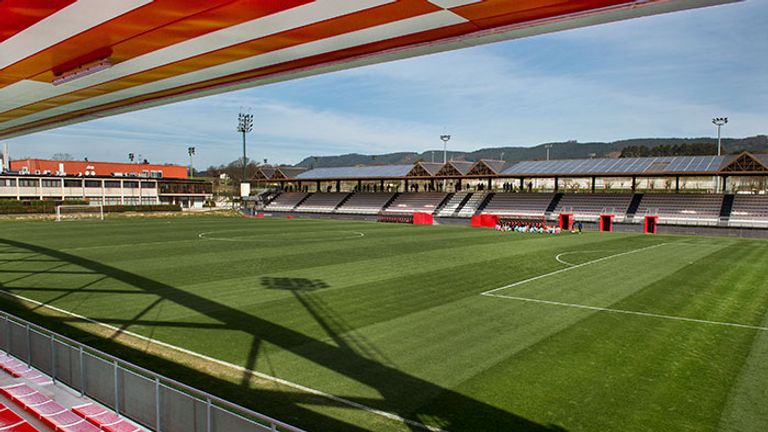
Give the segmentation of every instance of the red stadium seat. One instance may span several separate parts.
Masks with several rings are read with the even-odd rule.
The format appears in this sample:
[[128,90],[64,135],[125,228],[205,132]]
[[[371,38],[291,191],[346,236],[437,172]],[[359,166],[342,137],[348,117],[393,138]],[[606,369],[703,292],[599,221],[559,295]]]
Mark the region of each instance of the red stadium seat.
[[100,429],[48,397],[37,391],[25,384],[17,384],[0,389],[2,393],[11,399],[26,411],[34,415],[46,424],[56,431],[71,432],[98,432]]
[[72,411],[84,418],[93,424],[99,427],[104,431],[111,432],[142,432],[143,429],[120,417],[113,412],[96,404],[90,403],[83,405],[73,407]]
[[0,431],[5,432],[40,432],[36,428],[32,426],[18,415],[4,405],[0,404]]

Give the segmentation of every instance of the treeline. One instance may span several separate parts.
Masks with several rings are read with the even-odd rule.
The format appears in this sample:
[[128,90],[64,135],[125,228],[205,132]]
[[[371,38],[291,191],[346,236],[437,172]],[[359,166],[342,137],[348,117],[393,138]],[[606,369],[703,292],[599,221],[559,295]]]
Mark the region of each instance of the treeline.
[[[210,166],[204,171],[197,173],[197,175],[208,177],[218,177],[222,174],[226,174],[234,183],[238,183],[242,180],[243,162],[241,158],[225,165],[215,166]],[[256,174],[259,164],[254,161],[248,161],[246,166],[247,178],[253,178]]]
[[682,143],[684,144],[664,145],[659,145],[651,147],[640,145],[633,145],[622,148],[620,158],[637,157],[673,156],[688,156],[711,155],[716,154],[717,145],[709,143]]

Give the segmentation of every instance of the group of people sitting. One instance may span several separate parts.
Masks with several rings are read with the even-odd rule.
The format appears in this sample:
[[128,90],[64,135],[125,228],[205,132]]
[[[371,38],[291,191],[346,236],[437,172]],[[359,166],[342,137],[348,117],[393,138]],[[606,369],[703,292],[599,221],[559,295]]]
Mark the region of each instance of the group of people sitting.
[[532,223],[519,221],[502,221],[497,222],[495,227],[496,231],[505,231],[527,233],[542,233],[557,234],[561,233],[561,228],[556,226],[550,226],[542,222],[536,222]]

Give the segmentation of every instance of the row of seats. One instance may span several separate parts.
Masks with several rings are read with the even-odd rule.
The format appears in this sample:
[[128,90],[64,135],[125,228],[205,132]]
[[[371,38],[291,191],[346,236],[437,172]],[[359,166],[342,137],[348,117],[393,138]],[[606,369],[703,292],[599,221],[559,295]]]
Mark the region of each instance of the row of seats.
[[483,210],[482,214],[495,214],[501,216],[513,216],[540,217],[545,215],[547,209],[553,198],[553,194],[543,193],[496,193]]
[[89,403],[73,407],[72,411],[85,419],[89,422],[101,428],[101,430],[109,432],[142,432],[143,430],[125,419],[120,417],[112,411],[93,403]]
[[326,213],[330,213],[349,196],[349,193],[314,193],[304,200],[296,210],[298,212]]
[[12,385],[0,388],[1,393],[55,431],[70,432],[100,432],[99,428],[47,396],[23,383],[19,383]]
[[633,194],[573,194],[569,195],[563,195],[553,212],[554,214],[565,213],[572,213],[574,220],[597,220],[601,214],[611,214],[615,215],[615,221],[620,222],[626,217],[626,212],[633,198]]
[[432,214],[449,194],[440,192],[426,192],[424,193],[402,193],[393,201],[385,211],[385,213],[405,213],[424,212]]
[[292,211],[300,202],[306,198],[308,194],[303,192],[285,192],[287,193],[282,193],[274,200],[265,207],[265,210],[270,211]]
[[38,432],[40,431],[25,420],[2,403],[0,403],[0,431],[7,432]]
[[[56,432],[142,432],[143,429],[124,418],[105,408],[93,403],[82,404],[69,409],[24,382],[20,382],[0,388],[0,393]],[[43,386],[53,384],[53,380],[28,366],[14,357],[5,353],[0,353],[0,368],[15,378]],[[25,421],[15,413],[0,403],[0,432],[34,432],[38,430]]]
[[340,207],[336,211],[336,213],[347,214],[378,214],[385,205],[391,200],[394,195],[393,193],[355,193]]
[[0,368],[15,378],[22,378],[39,385],[45,385],[50,384],[53,382],[51,378],[42,374],[38,371],[29,367],[27,364],[5,353],[0,353]]
[[746,195],[738,194],[734,196],[734,200],[730,218],[730,222],[735,225],[742,224],[742,225],[763,224],[768,224],[768,195]]
[[645,194],[642,199],[635,216],[655,215],[659,217],[659,223],[695,223],[716,224],[719,218],[723,200],[723,195],[685,194]]

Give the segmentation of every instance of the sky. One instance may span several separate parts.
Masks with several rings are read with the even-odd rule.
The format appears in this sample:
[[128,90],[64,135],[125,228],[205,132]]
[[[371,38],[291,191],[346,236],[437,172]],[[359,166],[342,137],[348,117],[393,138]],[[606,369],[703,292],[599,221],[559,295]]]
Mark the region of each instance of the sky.
[[350,153],[377,154],[402,151],[422,151],[443,148],[439,136],[446,132],[452,136],[449,149],[465,151],[502,146],[534,146],[542,143],[575,140],[583,142],[636,138],[716,136],[711,117],[730,117],[723,136],[742,137],[768,133],[768,0],[749,0],[739,3],[649,17],[499,43],[370,66],[222,94],[106,118],[8,140],[13,158],[27,156],[47,158],[56,153],[68,153],[78,159],[128,161],[128,153],[138,154],[152,162],[188,164],[187,147],[196,146],[195,168],[228,163],[242,155],[241,139],[235,130],[240,107],[249,107],[254,116],[254,132],[248,136],[248,154],[252,160],[294,164],[306,157]]

